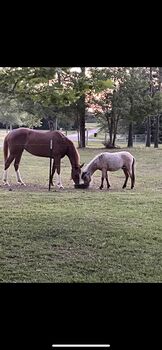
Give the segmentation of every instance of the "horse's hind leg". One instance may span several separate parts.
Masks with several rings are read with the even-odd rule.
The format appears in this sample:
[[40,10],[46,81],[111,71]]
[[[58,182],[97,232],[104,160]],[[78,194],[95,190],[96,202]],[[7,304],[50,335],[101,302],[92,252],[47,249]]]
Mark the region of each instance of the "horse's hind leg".
[[8,181],[7,180],[7,170],[14,159],[15,157],[15,155],[11,154],[10,154],[5,163],[4,171],[3,176],[3,184],[5,185],[9,185]]
[[14,163],[15,173],[16,171],[17,180],[18,184],[22,184],[22,185],[26,186],[24,182],[23,183],[18,167],[19,169],[19,165],[23,151],[22,151],[17,155],[16,155]]
[[126,188],[127,182],[129,177],[129,173],[126,167],[124,167],[122,168],[125,175],[125,181],[122,188]]

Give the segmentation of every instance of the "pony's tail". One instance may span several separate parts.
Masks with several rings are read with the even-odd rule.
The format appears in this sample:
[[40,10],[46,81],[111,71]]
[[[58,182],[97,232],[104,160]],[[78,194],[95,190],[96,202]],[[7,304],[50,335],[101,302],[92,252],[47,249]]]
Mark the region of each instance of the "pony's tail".
[[133,188],[135,184],[135,159],[133,156],[132,169],[132,179],[130,180],[132,180],[131,184],[131,188]]
[[3,149],[4,155],[4,164],[6,162],[8,155],[8,145],[7,136],[4,141]]

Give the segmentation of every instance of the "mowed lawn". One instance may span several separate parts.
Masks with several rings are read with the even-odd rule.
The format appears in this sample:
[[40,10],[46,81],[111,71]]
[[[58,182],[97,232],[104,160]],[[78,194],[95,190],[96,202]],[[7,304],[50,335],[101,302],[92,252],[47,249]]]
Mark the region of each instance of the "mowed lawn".
[[[90,188],[85,190],[75,189],[70,178],[71,167],[67,156],[62,161],[62,181],[65,188],[61,190],[53,187],[49,193],[48,186],[49,160],[36,157],[24,152],[20,167],[21,176],[26,184],[25,188],[17,185],[13,165],[9,168],[9,178],[12,191],[2,185],[0,180],[0,282],[162,282],[162,145],[157,149],[139,146],[129,151],[136,157],[136,184],[134,189],[130,191],[130,179],[126,190],[121,189],[125,178],[122,170],[109,174],[111,190],[107,191],[106,186],[101,192],[99,189],[101,172],[97,171],[93,177],[93,182]],[[79,150],[81,161],[87,163],[97,154],[106,149],[96,148],[93,142],[93,147],[83,150]],[[0,148],[0,168],[2,174],[3,166],[3,157],[2,148]]]

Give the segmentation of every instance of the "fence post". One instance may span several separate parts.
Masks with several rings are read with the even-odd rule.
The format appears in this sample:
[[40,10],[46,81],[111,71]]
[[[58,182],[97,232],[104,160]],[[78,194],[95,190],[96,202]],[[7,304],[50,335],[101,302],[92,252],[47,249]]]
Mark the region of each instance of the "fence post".
[[53,147],[52,142],[52,138],[50,141],[50,159],[49,174],[49,190],[50,192],[51,184],[51,174],[52,160],[52,145]]
[[86,145],[88,145],[88,129],[86,129]]

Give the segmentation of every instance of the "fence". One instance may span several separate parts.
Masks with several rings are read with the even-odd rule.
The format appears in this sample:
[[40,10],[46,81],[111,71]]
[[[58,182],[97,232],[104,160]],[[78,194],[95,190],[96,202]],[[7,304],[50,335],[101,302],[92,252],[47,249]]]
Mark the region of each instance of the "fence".
[[[135,144],[138,143],[146,143],[146,135],[144,134],[135,134],[133,137],[133,141]],[[128,135],[124,135],[120,134],[122,135],[117,135],[116,142],[127,143],[128,141]]]

